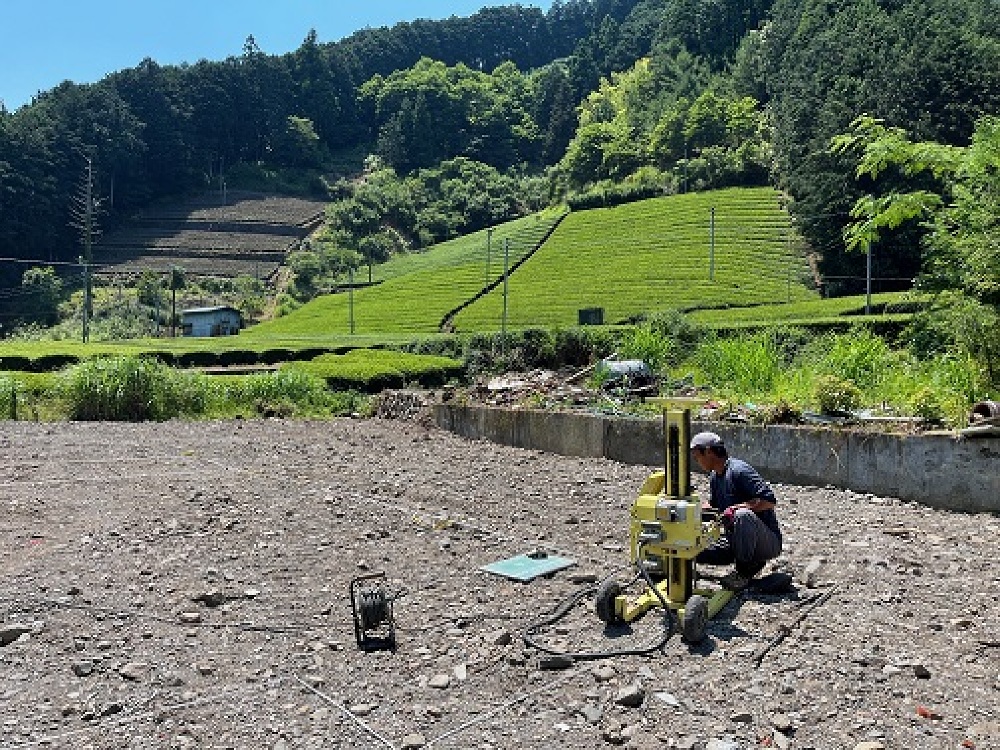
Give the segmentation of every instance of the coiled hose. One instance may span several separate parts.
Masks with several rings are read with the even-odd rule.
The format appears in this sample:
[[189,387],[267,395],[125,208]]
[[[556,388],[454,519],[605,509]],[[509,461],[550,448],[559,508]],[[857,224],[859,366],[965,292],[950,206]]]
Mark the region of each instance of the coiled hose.
[[581,599],[596,592],[601,584],[594,585],[575,593],[561,602],[546,616],[526,626],[522,638],[526,645],[551,655],[568,657],[575,661],[594,660],[633,655],[645,655],[661,650],[677,630],[677,620],[676,616],[642,564],[641,558],[634,563],[638,572],[625,588],[629,587],[642,577],[660,601],[664,612],[664,633],[654,644],[648,646],[624,649],[599,651],[565,652],[554,649],[538,641],[536,637],[541,630],[562,620]]

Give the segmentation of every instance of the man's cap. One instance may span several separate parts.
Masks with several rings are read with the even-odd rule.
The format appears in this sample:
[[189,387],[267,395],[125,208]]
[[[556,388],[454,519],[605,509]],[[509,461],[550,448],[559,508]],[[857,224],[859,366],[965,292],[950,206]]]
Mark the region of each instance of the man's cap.
[[713,432],[700,432],[691,438],[690,449],[701,447],[701,448],[722,447],[724,444],[722,438],[717,434]]

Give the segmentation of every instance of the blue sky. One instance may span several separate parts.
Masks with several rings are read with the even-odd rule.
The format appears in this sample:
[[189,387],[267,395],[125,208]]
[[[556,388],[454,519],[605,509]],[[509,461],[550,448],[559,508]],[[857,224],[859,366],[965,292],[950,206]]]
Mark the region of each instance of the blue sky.
[[[148,56],[160,64],[194,63],[201,59],[218,60],[240,53],[246,36],[252,34],[265,54],[282,54],[297,48],[311,28],[315,28],[320,42],[334,42],[358,30],[422,18],[434,19],[470,15],[483,6],[513,4],[513,0],[372,0],[365,2],[331,0],[0,0],[0,99],[11,112],[30,101],[35,94],[52,88],[65,80],[89,84],[116,70],[132,67]],[[520,4],[548,9],[552,0],[520,0]]]

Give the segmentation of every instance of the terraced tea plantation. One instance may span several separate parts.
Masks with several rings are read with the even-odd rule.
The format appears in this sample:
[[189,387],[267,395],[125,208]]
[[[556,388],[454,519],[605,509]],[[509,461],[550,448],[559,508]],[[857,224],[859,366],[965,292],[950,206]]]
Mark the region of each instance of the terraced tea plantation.
[[659,309],[757,305],[820,299],[787,213],[781,207],[777,191],[755,187],[658,198],[617,207],[568,213],[545,212],[436,246],[426,252],[398,257],[374,270],[375,286],[318,298],[286,316],[243,332],[245,336],[266,338],[327,336],[339,334],[431,333],[443,330],[494,331],[503,328],[505,241],[508,247],[507,324],[513,327],[577,325],[581,308],[603,308],[605,323],[620,323]]
[[137,274],[147,270],[161,273],[177,266],[190,275],[222,277],[251,276],[262,279],[271,279],[291,248],[321,223],[325,204],[321,201],[247,193],[229,192],[224,203],[218,195],[207,195],[189,202],[152,209],[128,227],[106,235],[93,251],[98,272],[105,275]]
[[565,215],[560,211],[546,211],[434,246],[427,252],[398,256],[373,270],[375,285],[325,296],[314,300],[288,315],[244,331],[242,336],[253,338],[284,338],[351,333],[362,334],[385,333],[434,333],[440,331],[451,313],[502,282],[505,258],[510,267],[515,267],[539,247]]
[[[605,323],[623,323],[645,313],[668,308],[739,306],[812,300],[819,298],[787,213],[780,206],[778,193],[770,188],[726,190],[657,198],[616,207],[571,213],[543,247],[509,278],[507,298],[507,324],[514,327],[575,325],[581,308],[603,308]],[[498,288],[456,315],[456,330],[499,329],[503,318],[503,290]]]

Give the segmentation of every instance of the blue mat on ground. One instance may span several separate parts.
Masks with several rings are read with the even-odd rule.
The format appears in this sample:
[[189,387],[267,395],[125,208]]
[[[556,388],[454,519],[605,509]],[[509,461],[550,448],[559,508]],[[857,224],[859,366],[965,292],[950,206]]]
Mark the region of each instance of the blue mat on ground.
[[568,558],[546,554],[530,553],[503,560],[481,567],[483,571],[523,582],[567,568],[576,564],[575,560]]

